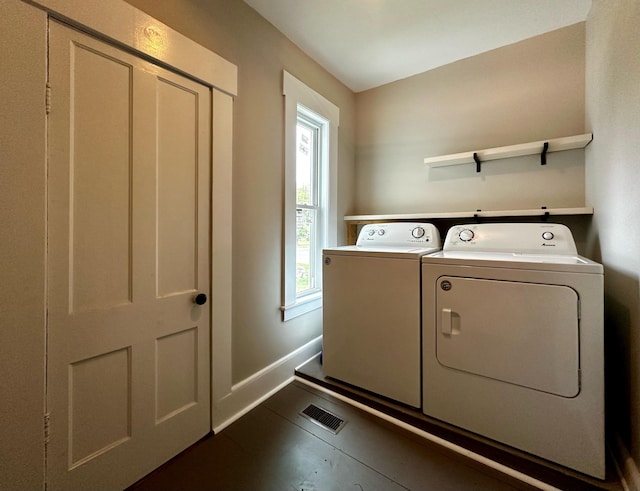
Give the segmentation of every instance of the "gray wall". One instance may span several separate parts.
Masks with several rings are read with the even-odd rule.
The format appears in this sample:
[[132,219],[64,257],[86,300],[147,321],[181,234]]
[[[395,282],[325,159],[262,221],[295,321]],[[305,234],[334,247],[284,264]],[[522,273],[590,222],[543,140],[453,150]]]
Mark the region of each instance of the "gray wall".
[[[234,109],[233,210],[233,302],[232,339],[233,381],[238,383],[321,334],[321,311],[316,311],[285,323],[281,323],[281,295],[283,167],[283,122],[282,69],[286,70],[321,94],[340,108],[338,214],[339,218],[352,211],[355,125],[355,95],[308,57],[271,25],[241,0],[127,0],[133,5],[225,58],[238,66],[238,94]],[[338,241],[344,240],[344,227],[340,227]]]
[[607,360],[607,417],[610,429],[619,433],[638,467],[640,464],[640,264],[640,100],[640,2],[636,0],[594,0],[587,22],[586,74],[586,127],[595,134],[595,139],[586,152],[587,200],[596,208],[589,243],[590,254],[605,265],[605,301]]
[[536,157],[495,161],[484,166],[481,174],[476,174],[473,165],[428,169],[422,160],[429,157],[568,136],[584,133],[584,22],[453,63],[418,75],[357,94],[356,214],[380,214],[535,208],[584,206],[584,150],[550,154],[547,167],[541,168]]

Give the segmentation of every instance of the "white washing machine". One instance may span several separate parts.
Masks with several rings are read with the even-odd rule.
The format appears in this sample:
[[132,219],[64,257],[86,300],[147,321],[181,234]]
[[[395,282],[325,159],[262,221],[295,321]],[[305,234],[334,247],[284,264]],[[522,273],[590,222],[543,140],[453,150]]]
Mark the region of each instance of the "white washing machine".
[[323,255],[323,368],[325,375],[413,407],[421,407],[421,330],[420,258],[424,255],[441,249],[440,233],[433,224],[393,222],[365,225],[359,234],[356,245],[325,249]]
[[603,269],[601,265],[578,255],[571,231],[563,225],[542,223],[482,224],[455,226],[449,230],[442,251],[422,258],[423,315],[423,410],[425,414],[598,478],[605,477],[603,315]]

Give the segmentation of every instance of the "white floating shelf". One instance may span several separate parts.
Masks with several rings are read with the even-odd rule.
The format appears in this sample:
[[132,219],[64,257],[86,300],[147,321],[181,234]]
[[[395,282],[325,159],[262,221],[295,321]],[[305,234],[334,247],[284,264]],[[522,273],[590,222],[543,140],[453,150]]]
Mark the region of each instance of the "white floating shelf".
[[510,210],[500,210],[445,212],[401,214],[373,215],[357,215],[345,216],[344,220],[348,222],[400,220],[441,219],[465,218],[484,217],[517,217],[555,215],[593,215],[594,212],[593,207],[578,207],[574,208],[545,208]]
[[425,158],[423,162],[433,168],[438,167],[475,163],[474,153],[481,162],[529,155],[540,154],[544,153],[544,144],[548,143],[547,153],[583,148],[587,146],[593,139],[592,133],[527,143],[487,149],[433,157]]

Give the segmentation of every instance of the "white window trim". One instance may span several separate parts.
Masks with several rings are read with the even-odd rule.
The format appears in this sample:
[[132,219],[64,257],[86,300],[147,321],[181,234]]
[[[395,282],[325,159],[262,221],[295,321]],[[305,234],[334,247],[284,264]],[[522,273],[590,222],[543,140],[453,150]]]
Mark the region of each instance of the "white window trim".
[[283,70],[283,92],[285,103],[285,158],[284,201],[283,221],[284,225],[283,240],[283,262],[282,289],[283,303],[281,307],[284,322],[322,307],[322,291],[312,294],[297,299],[296,292],[296,248],[290,246],[296,243],[296,134],[298,104],[305,107],[329,121],[328,156],[328,176],[325,176],[325,181],[328,185],[327,205],[328,209],[324,226],[325,247],[335,246],[337,239],[337,166],[338,144],[339,108],[287,72]]

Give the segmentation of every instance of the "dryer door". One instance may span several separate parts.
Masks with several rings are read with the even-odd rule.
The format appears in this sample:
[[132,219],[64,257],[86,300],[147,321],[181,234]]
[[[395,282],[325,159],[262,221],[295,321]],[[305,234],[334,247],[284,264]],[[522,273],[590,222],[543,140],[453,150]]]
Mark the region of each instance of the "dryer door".
[[571,288],[564,286],[446,276],[438,277],[436,293],[437,321],[436,350],[438,362],[446,367],[565,397],[575,397],[579,391],[579,305],[577,293]]

